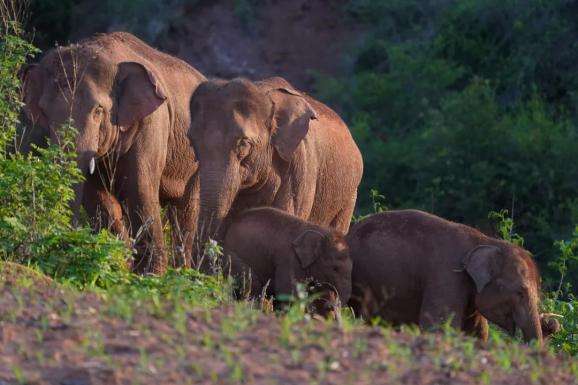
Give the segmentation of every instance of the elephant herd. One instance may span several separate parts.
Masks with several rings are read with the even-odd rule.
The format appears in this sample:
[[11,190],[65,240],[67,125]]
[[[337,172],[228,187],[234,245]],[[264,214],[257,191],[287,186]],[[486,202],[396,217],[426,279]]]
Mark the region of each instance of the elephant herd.
[[363,171],[363,159],[345,123],[328,107],[291,86],[286,80],[276,77],[259,81],[208,79],[185,62],[158,51],[126,32],[96,35],[73,45],[51,49],[41,60],[23,70],[24,110],[31,127],[28,141],[60,143],[63,123],[71,122],[78,131],[75,141],[78,165],[86,179],[75,187],[76,197],[72,209],[77,217],[82,206],[95,229],[108,228],[137,249],[130,265],[135,272],[162,274],[169,264],[164,238],[165,217],[170,223],[173,248],[171,265],[207,269],[203,247],[210,238],[221,241],[227,258],[222,262],[237,279],[245,281],[247,293],[254,297],[266,292],[277,297],[295,292],[297,282],[307,282],[314,293],[313,310],[321,315],[336,314],[338,305],[347,303],[366,320],[378,316],[392,324],[415,323],[425,328],[447,320],[468,333],[487,339],[489,320],[511,333],[520,328],[525,339],[541,339],[559,327],[548,314],[539,314],[540,275],[529,253],[520,247],[486,236],[474,229],[416,210],[391,211],[368,217],[349,228]]

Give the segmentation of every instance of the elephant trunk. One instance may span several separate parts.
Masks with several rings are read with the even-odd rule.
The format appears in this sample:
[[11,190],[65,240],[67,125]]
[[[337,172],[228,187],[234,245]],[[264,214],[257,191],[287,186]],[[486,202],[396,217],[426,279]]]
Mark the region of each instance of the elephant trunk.
[[200,172],[200,211],[198,227],[199,231],[201,248],[209,238],[220,240],[221,226],[231,207],[239,188],[239,174],[233,170],[230,171],[226,168],[222,169],[204,169],[201,165]]
[[[86,138],[81,135],[76,141],[77,165],[84,177],[90,177],[96,170],[96,157],[98,146],[98,135],[94,141]],[[80,223],[80,213],[83,202],[85,183],[86,182],[82,181],[74,185],[75,197],[71,205],[73,213],[73,225],[78,226]]]
[[539,313],[537,304],[532,304],[529,306],[521,306],[520,309],[515,312],[515,322],[518,327],[522,330],[523,337],[526,342],[531,342],[529,341],[536,339],[541,346],[543,340],[541,318]]

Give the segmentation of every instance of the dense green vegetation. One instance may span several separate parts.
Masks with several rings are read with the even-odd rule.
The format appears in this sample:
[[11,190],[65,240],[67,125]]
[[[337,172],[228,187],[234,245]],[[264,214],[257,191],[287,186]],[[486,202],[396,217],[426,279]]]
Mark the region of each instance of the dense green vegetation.
[[[362,46],[351,54],[352,73],[339,78],[319,78],[319,96],[340,110],[350,124],[364,155],[365,173],[359,201],[359,209],[366,212],[371,204],[369,190],[381,191],[389,208],[419,208],[490,231],[489,212],[508,209],[516,224],[515,230],[526,239],[526,247],[533,252],[541,267],[546,287],[557,289],[560,276],[556,259],[560,256],[558,240],[571,240],[578,221],[578,114],[576,94],[578,85],[578,30],[575,23],[578,12],[575,2],[530,0],[522,3],[508,0],[459,1],[383,0],[350,0],[345,10],[351,23],[363,23],[369,30]],[[578,265],[575,257],[567,258],[566,282],[578,287]]]

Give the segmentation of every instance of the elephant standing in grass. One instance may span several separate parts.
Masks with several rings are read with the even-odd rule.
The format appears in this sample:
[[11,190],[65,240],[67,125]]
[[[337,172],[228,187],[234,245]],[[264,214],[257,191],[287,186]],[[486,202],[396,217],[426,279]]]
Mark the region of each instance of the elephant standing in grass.
[[[30,121],[39,129],[45,131],[53,143],[60,143],[59,127],[71,119],[78,132],[75,142],[78,166],[86,178],[85,182],[76,187],[75,214],[83,204],[95,227],[108,226],[126,240],[136,238],[137,258],[132,266],[137,272],[160,274],[166,270],[167,260],[164,248],[161,218],[161,204],[171,205],[172,228],[178,230],[183,255],[189,256],[195,231],[198,203],[197,160],[187,138],[190,121],[190,99],[197,86],[205,80],[204,76],[183,61],[157,51],[127,32],[96,35],[79,43],[50,50],[39,63],[29,66],[24,73],[24,93],[25,111]],[[123,221],[123,208],[129,223]]]
[[210,237],[221,239],[231,215],[252,207],[272,206],[317,224],[334,228],[344,233],[348,230],[356,200],[357,189],[361,179],[363,166],[360,152],[345,124],[336,113],[323,104],[296,90],[283,78],[272,78],[257,82],[240,79],[229,81],[215,80],[202,83],[193,96],[191,107],[193,120],[189,135],[200,165],[200,199],[199,232],[204,240]]
[[448,221],[433,215],[415,210],[400,210],[376,214],[354,225],[347,237],[353,262],[351,303],[356,313],[367,319],[376,316],[394,324],[414,323],[426,328],[450,319],[453,326],[473,335],[486,339],[488,335],[487,319],[513,334],[518,326],[521,330],[525,340],[535,339],[542,343],[543,331],[553,332],[559,326],[547,324],[548,320],[539,314],[540,290],[540,277],[538,269],[528,251],[507,242],[489,237],[470,227]]

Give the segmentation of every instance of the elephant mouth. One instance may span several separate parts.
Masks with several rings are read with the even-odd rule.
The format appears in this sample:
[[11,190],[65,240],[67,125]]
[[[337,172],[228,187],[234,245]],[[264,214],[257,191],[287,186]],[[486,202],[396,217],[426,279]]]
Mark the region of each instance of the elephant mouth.
[[333,285],[314,282],[309,285],[308,292],[314,298],[310,305],[310,312],[325,319],[331,319],[335,321],[339,324],[341,324],[341,303],[337,291]]

